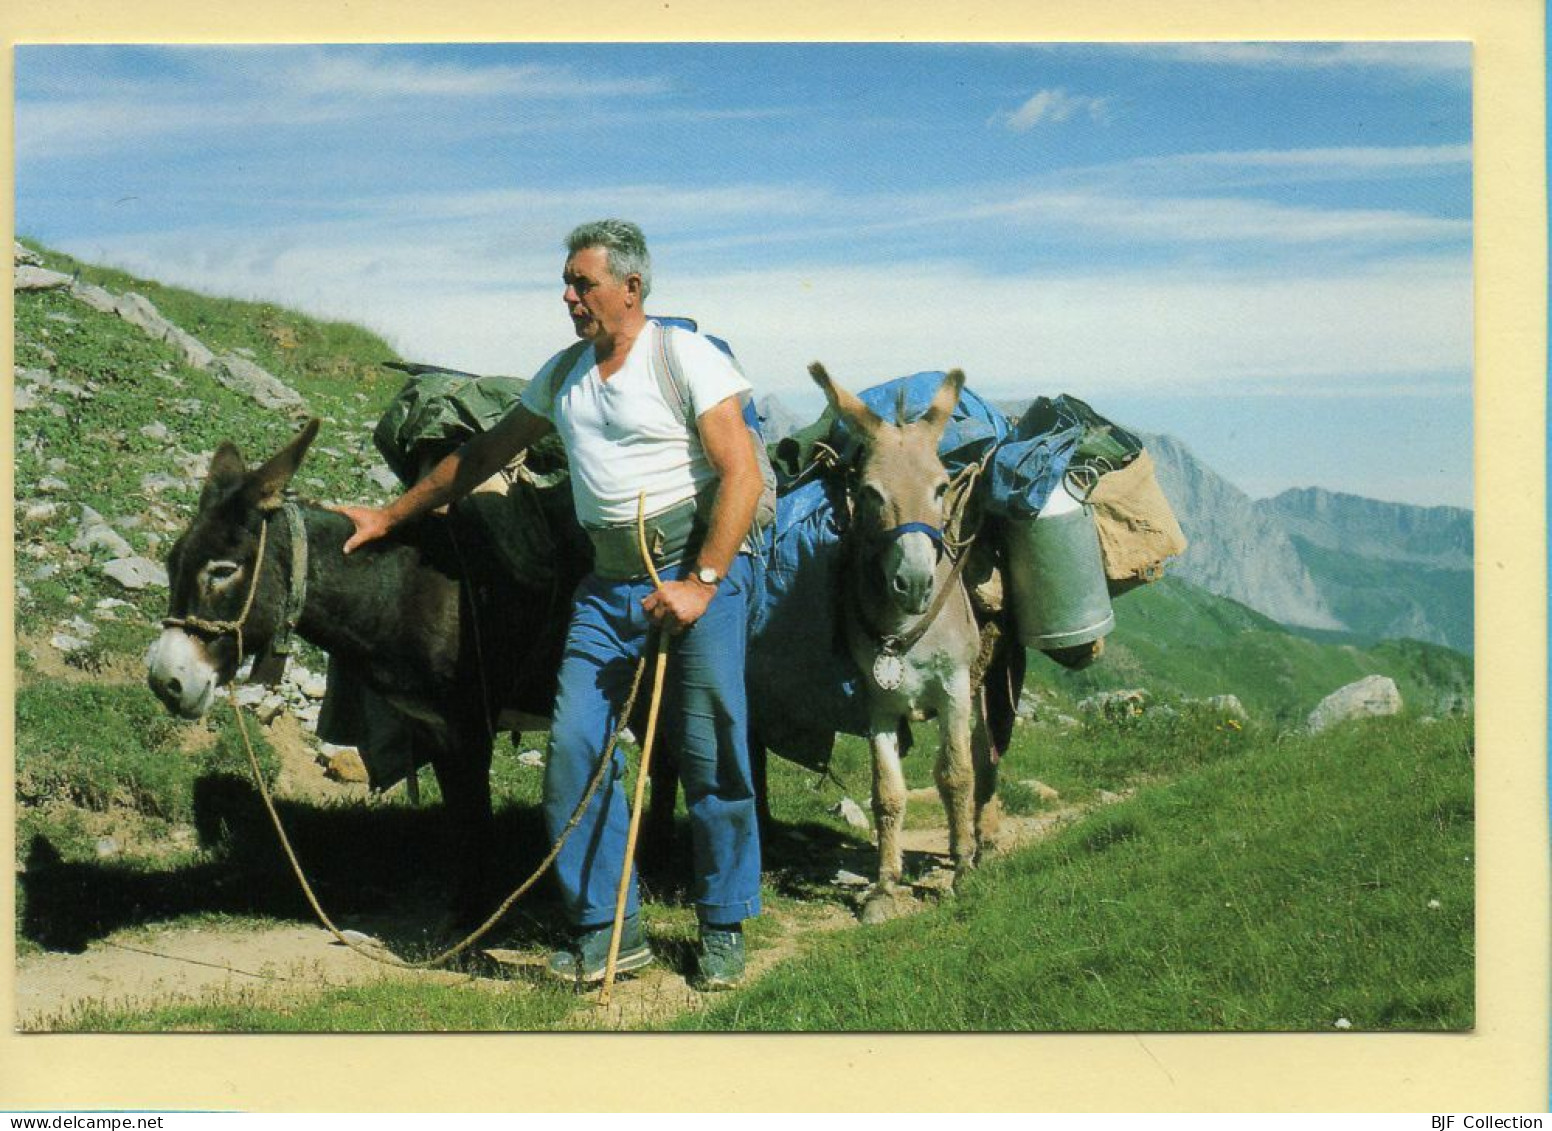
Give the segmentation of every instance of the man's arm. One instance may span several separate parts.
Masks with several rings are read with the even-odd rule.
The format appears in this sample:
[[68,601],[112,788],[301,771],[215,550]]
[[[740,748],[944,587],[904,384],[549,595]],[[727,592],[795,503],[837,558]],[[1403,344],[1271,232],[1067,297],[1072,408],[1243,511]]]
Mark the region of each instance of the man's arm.
[[356,530],[342,548],[347,555],[360,546],[384,536],[400,524],[462,498],[551,430],[550,422],[519,404],[494,427],[473,437],[434,466],[428,474],[397,499],[384,508],[342,507],[336,509],[351,519]]
[[[752,524],[764,486],[738,396],[730,396],[699,416],[696,424],[709,461],[718,474],[718,484],[711,511],[708,533],[694,565],[714,568],[719,576],[726,576]],[[665,582],[662,589],[644,600],[644,607],[656,623],[667,623],[671,631],[683,631],[702,615],[715,593],[715,588],[691,578],[677,582]]]

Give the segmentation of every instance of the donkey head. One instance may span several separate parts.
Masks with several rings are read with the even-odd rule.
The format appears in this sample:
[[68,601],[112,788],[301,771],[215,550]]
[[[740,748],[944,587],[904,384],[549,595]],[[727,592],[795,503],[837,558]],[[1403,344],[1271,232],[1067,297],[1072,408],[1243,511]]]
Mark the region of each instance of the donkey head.
[[260,569],[260,531],[281,505],[282,495],[318,431],[320,421],[313,419],[274,457],[250,472],[235,445],[224,441],[213,455],[194,521],[172,546],[167,562],[170,596],[165,629],[147,655],[149,686],[169,710],[185,718],[200,718],[210,707],[217,687],[233,679],[239,664],[237,626],[241,628],[243,653],[251,656],[263,648],[276,631],[286,591],[285,578],[274,562]]
[[866,557],[879,571],[887,597],[903,614],[918,615],[925,611],[933,598],[936,572],[941,557],[948,476],[938,455],[938,446],[965,383],[961,370],[950,371],[924,414],[912,423],[886,423],[856,396],[836,385],[817,361],[809,367],[810,374],[825,393],[832,407],[863,445],[856,479],[854,529],[862,540]]

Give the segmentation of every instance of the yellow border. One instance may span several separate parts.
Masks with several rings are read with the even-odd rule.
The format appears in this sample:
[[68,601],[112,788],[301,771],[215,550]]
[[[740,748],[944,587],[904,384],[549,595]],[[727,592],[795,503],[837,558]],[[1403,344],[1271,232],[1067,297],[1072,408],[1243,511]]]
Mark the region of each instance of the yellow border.
[[[165,1106],[171,1080],[182,1108],[273,1111],[764,1110],[1546,1111],[1548,1095],[1548,909],[1545,666],[1544,394],[1546,306],[1543,8],[1539,0],[1365,0],[1147,2],[1124,0],[1034,4],[854,0],[839,14],[810,0],[780,6],[677,0],[638,5],[602,0],[564,11],[528,0],[458,0],[447,6],[414,1],[273,0],[228,6],[217,0],[168,0],[130,5],[72,0],[12,0],[0,17],[7,49],[18,42],[603,40],[1470,39],[1476,46],[1479,929],[1478,1031],[1469,1035],[667,1037],[663,1036],[109,1037],[0,1035],[0,1109]],[[8,49],[0,63],[6,102],[12,97],[13,57]],[[0,978],[0,1018],[13,1016],[9,977]],[[14,968],[10,926],[0,932],[3,970]],[[11,114],[0,120],[10,184]],[[8,819],[0,833],[5,859],[14,847]],[[4,713],[0,739],[15,741],[11,714]],[[9,924],[14,896],[8,883],[0,896]]]

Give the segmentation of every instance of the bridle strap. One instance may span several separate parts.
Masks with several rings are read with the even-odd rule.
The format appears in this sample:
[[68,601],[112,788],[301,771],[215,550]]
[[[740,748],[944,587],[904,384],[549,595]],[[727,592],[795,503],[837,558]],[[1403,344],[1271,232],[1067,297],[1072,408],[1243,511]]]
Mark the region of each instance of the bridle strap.
[[886,543],[896,541],[905,535],[911,533],[925,534],[935,545],[939,558],[943,554],[945,546],[944,532],[939,528],[924,522],[906,522],[886,531],[878,536],[879,541]]
[[263,568],[270,521],[280,510],[288,508],[295,509],[295,504],[289,501],[265,514],[260,530],[259,543],[249,587],[241,612],[235,620],[217,621],[196,617],[165,617],[161,623],[164,628],[190,629],[215,637],[234,635],[237,640],[239,668],[245,657],[243,627],[252,610]]
[[899,634],[883,634],[868,624],[859,607],[852,611],[857,624],[883,649],[884,653],[897,656],[907,654],[928,630],[951,596],[958,588],[958,582],[970,555],[971,545],[966,544],[944,581],[937,589],[933,602],[926,611],[907,632]]

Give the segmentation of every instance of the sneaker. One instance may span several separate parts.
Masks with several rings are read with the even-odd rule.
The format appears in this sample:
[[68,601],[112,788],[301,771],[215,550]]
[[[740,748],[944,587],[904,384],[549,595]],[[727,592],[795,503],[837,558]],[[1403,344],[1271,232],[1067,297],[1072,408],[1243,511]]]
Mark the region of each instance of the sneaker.
[[[613,928],[612,923],[579,931],[569,948],[551,953],[546,968],[551,976],[564,981],[591,984],[602,982],[606,973],[608,953]],[[653,961],[653,954],[646,941],[639,917],[631,916],[624,921],[615,969],[618,975],[642,969]]]
[[743,981],[746,965],[743,935],[741,931],[702,928],[697,949],[697,971],[691,983],[696,990],[713,991],[735,988]]

